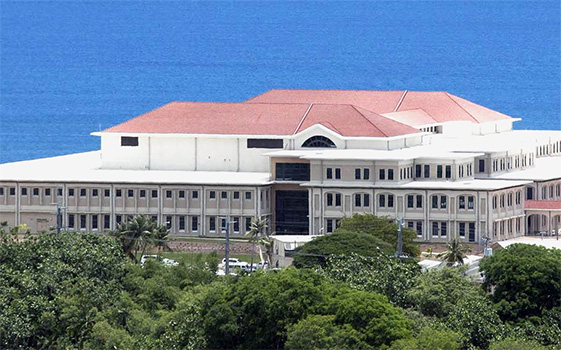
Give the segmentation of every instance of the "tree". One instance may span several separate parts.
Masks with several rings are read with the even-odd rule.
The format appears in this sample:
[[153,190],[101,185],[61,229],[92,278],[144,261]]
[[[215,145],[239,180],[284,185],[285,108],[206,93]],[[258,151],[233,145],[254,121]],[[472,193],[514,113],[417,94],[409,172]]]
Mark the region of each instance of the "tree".
[[261,236],[266,232],[268,225],[268,218],[258,217],[251,220],[250,229],[246,234],[246,236],[250,236],[250,240],[253,244],[253,247],[251,257],[251,270],[253,271],[254,260],[255,248],[256,243],[258,243]]
[[546,350],[547,348],[538,343],[534,341],[521,340],[513,339],[507,339],[505,340],[497,341],[492,343],[489,349],[492,350]]
[[454,266],[456,263],[463,266],[463,260],[467,257],[466,253],[470,251],[469,247],[462,245],[458,238],[454,238],[449,242],[447,244],[447,250],[439,254],[437,257],[445,261],[447,266]]
[[138,255],[144,255],[147,248],[151,245],[157,246],[158,248],[169,249],[167,245],[167,239],[168,231],[166,226],[158,226],[157,223],[146,217],[141,215],[138,215],[127,221],[119,223],[116,230],[112,232],[112,235],[118,238],[121,242],[123,250],[128,257],[134,262],[138,262]]
[[523,244],[513,244],[502,250],[497,251],[494,255],[483,260],[480,265],[480,269],[485,275],[484,286],[491,292],[491,297],[503,319],[513,321],[531,316],[539,316],[545,311],[560,306],[561,298],[561,250],[555,249],[549,249],[540,246]]
[[294,257],[293,266],[300,268],[313,268],[325,265],[329,256],[335,255],[336,256],[349,255],[353,253],[364,256],[373,256],[382,252],[387,255],[393,254],[394,250],[389,244],[369,234],[353,232],[344,230],[338,230],[335,233],[318,237],[298,248]]
[[[397,248],[397,233],[398,229],[397,224],[394,220],[388,217],[379,217],[369,214],[355,214],[350,218],[346,218],[341,221],[339,227],[336,231],[343,230],[360,233],[365,233],[370,234],[391,245]],[[402,228],[403,248],[403,252],[411,256],[417,256],[420,254],[420,250],[417,244],[412,241],[417,237],[416,231],[408,228]]]
[[460,334],[449,330],[443,329],[423,328],[416,337],[405,339],[401,339],[394,342],[390,348],[392,350],[460,350],[462,343],[462,339]]

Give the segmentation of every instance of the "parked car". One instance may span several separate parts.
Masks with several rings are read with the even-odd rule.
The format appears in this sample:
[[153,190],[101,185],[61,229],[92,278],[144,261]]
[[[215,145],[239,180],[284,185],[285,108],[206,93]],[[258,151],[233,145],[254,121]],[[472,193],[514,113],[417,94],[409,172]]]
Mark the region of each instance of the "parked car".
[[[229,258],[229,267],[232,268],[238,268],[245,269],[248,265],[248,263],[240,260],[241,259],[235,258]],[[225,257],[219,265],[219,269],[224,269],[226,265],[226,260]]]
[[140,260],[141,266],[144,266],[147,261],[154,261],[161,262],[163,265],[168,266],[176,266],[180,264],[176,261],[177,260],[166,258],[164,258],[158,255],[143,255]]

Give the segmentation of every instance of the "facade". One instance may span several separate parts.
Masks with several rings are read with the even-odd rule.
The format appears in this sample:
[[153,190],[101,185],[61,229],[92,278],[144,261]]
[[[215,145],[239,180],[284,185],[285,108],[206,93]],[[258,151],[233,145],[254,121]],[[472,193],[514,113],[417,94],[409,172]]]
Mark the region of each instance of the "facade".
[[445,92],[305,90],[272,90],[244,102],[228,103],[173,102],[111,128],[92,134],[101,137],[101,150],[97,151],[0,165],[0,219],[12,226],[25,223],[35,232],[55,227],[57,206],[63,214],[60,225],[64,230],[99,231],[114,229],[117,223],[138,214],[147,215],[168,226],[173,235],[198,236],[222,236],[228,218],[232,236],[245,234],[253,217],[262,216],[270,218],[270,229],[278,234],[318,235],[333,232],[339,220],[359,212],[404,219],[406,226],[418,231],[418,241],[442,243],[458,236],[467,242],[496,241],[526,235],[555,233],[561,226],[561,131],[513,130],[513,123],[518,120]]

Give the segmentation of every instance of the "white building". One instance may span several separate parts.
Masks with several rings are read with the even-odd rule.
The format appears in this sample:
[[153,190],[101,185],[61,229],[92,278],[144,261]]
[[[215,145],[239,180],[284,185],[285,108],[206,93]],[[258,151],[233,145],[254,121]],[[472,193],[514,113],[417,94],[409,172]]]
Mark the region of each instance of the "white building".
[[7,221],[10,226],[26,223],[33,231],[40,231],[56,225],[54,202],[64,208],[63,228],[70,230],[99,231],[115,228],[116,223],[136,214],[145,214],[167,225],[174,235],[222,236],[221,226],[226,216],[234,221],[233,234],[243,235],[253,216],[270,217],[270,227],[278,234],[322,234],[332,232],[340,219],[359,213],[402,217],[407,226],[416,230],[420,241],[442,242],[457,236],[470,242],[479,242],[485,236],[494,241],[552,231],[561,227],[561,131],[511,130],[515,119],[445,92],[292,90],[272,90],[242,103],[173,102],[126,122],[93,134],[102,138],[100,151],[0,165],[0,221]]

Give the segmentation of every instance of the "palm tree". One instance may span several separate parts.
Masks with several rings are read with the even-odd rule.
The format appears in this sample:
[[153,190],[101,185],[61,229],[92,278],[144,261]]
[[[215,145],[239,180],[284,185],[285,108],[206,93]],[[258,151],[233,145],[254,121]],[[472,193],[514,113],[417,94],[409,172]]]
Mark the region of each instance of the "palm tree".
[[153,245],[160,247],[168,247],[166,243],[168,231],[165,226],[158,226],[157,223],[146,217],[141,215],[134,217],[128,221],[119,223],[116,230],[110,233],[120,239],[124,253],[133,261],[137,263],[137,256],[140,251],[143,256],[148,246]]
[[250,229],[245,235],[250,236],[250,240],[253,244],[253,248],[251,258],[251,271],[253,271],[254,256],[256,243],[260,240],[260,236],[265,233],[268,226],[268,219],[261,217],[256,217],[251,220]]
[[458,238],[455,238],[449,242],[448,242],[446,251],[439,254],[437,257],[445,261],[447,266],[452,266],[456,264],[463,265],[463,259],[466,258],[466,253],[471,251],[469,247],[462,245]]

